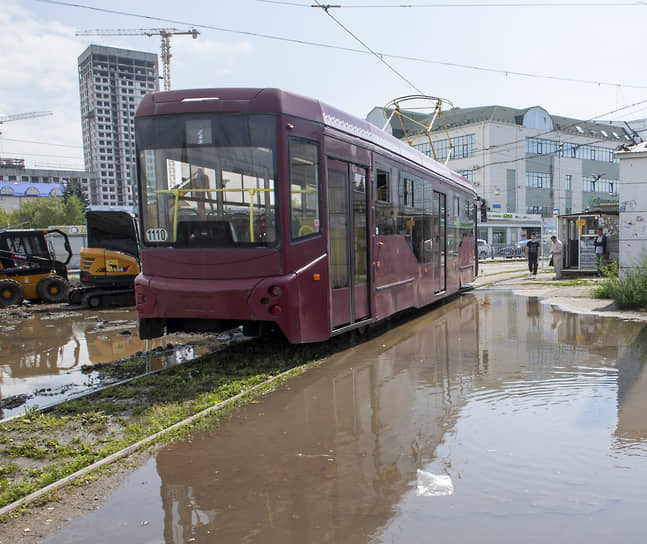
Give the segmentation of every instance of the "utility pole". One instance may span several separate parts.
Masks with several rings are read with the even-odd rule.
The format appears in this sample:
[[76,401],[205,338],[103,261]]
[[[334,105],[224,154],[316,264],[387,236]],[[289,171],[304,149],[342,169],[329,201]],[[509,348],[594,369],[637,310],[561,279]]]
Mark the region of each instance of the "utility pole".
[[171,37],[177,35],[191,35],[193,39],[196,39],[200,33],[195,28],[183,31],[173,28],[153,28],[151,29],[99,29],[79,31],[74,34],[77,36],[146,36],[150,37],[159,35],[161,38],[161,51],[162,69],[164,85],[164,90],[168,92],[171,88],[171,74],[170,70],[171,48]]

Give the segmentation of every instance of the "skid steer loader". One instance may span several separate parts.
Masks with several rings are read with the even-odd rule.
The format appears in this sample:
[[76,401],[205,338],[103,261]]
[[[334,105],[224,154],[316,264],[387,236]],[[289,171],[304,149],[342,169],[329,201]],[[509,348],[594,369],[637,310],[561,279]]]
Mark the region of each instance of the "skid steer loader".
[[[67,269],[72,253],[67,235],[58,229],[8,229],[0,231],[0,308],[20,303],[25,299],[50,303],[59,303],[67,300],[69,285],[67,278]],[[62,253],[59,260],[56,252]]]

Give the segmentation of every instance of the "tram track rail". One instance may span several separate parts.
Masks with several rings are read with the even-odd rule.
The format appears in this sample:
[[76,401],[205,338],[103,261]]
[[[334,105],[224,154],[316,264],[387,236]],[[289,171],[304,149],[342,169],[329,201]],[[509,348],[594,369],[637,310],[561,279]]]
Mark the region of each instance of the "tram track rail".
[[[154,442],[173,436],[183,428],[194,428],[192,416],[212,414],[207,425],[216,424],[227,408],[270,390],[292,373],[298,374],[325,357],[357,344],[357,335],[346,335],[322,344],[293,345],[267,338],[231,343],[218,350],[183,364],[127,378],[50,406],[38,412],[31,412],[0,424],[0,508],[7,508],[0,517],[34,499],[26,499],[42,489],[59,489],[47,487],[62,479],[65,483],[78,478],[78,472],[109,458],[113,460]],[[39,504],[52,498],[44,490],[37,496]]]
[[[96,387],[89,385],[85,390],[74,394],[68,395],[54,402],[36,405],[27,409],[31,413],[35,414],[48,412],[54,410],[59,406],[67,402],[70,402],[101,393],[110,389],[125,385],[135,380],[154,375],[169,369],[172,366],[165,366],[165,367],[143,372]],[[139,357],[150,358],[164,353],[164,351],[158,351],[152,350],[140,355],[136,354],[123,360],[95,365],[86,365],[78,372],[83,372],[85,369],[89,373],[95,372],[100,373],[102,369],[121,364]],[[248,338],[244,337],[237,340],[231,339],[227,342],[222,344],[219,348],[184,361],[177,364],[189,364],[201,358],[210,356],[233,344],[248,340]],[[0,418],[0,424],[25,416],[25,411],[13,414],[8,417]],[[172,351],[176,351],[187,346],[196,345],[191,343],[175,346]]]
[[261,383],[249,388],[226,400],[209,407],[133,444],[126,447],[51,484],[0,508],[0,519],[23,507],[48,495],[104,466],[109,465],[156,442],[166,435],[192,424],[196,421],[239,401],[269,386],[276,381],[280,381],[295,372],[291,369],[271,377]]
[[193,432],[203,420],[207,426],[216,425],[227,409],[270,390],[293,374],[300,374],[327,357],[347,350],[429,310],[425,308],[394,317],[365,331],[337,336],[329,341],[316,344],[288,344],[275,338],[260,338],[226,344],[220,349],[182,364],[127,378],[50,406],[38,412],[31,412],[0,424],[0,520],[10,512],[15,512],[31,501],[46,502],[56,497],[48,495],[67,483],[148,445],[178,436],[185,430]]

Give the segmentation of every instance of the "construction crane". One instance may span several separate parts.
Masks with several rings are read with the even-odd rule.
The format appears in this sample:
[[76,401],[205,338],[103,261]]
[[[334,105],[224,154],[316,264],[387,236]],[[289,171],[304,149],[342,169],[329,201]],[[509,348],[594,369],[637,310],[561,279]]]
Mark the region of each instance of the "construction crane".
[[150,37],[158,35],[161,36],[161,55],[163,71],[164,90],[169,91],[171,87],[170,60],[172,55],[170,51],[171,47],[170,37],[176,35],[191,35],[195,40],[200,33],[194,28],[186,31],[181,31],[175,28],[153,28],[151,29],[99,29],[80,31],[76,32],[76,36],[146,36]]
[[49,111],[41,111],[37,112],[28,112],[16,114],[0,116],[0,126],[6,122],[28,119],[40,117],[45,116],[53,115],[53,112]]

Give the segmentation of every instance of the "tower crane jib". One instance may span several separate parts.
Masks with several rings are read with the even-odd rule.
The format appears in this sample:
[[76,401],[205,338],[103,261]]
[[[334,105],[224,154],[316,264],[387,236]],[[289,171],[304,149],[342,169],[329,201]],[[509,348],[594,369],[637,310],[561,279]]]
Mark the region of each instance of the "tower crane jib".
[[198,39],[199,31],[194,28],[184,31],[179,30],[175,28],[153,28],[151,29],[99,29],[80,31],[76,32],[76,36],[145,36],[149,37],[156,36],[161,36],[161,54],[164,89],[166,91],[170,90],[171,86],[170,60],[172,55],[170,51],[171,47],[170,40],[172,36],[179,35],[191,35],[193,39]]

